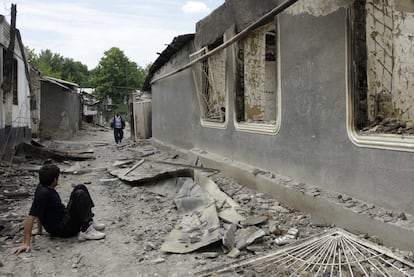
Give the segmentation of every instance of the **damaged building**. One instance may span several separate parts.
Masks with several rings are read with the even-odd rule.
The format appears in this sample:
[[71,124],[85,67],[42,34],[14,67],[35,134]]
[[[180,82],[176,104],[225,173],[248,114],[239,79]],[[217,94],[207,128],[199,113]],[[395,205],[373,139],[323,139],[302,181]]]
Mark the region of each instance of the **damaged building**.
[[[355,231],[376,233],[389,245],[414,248],[410,232],[401,231],[399,236],[391,235],[396,230],[392,225],[385,227],[363,212],[353,212],[351,204],[344,208],[337,204],[345,198],[363,200],[368,208],[378,206],[409,215],[414,213],[413,189],[414,171],[414,77],[413,72],[414,2],[407,0],[373,1],[328,0],[306,1],[278,1],[226,0],[225,3],[196,25],[196,34],[177,36],[153,64],[143,89],[152,92],[152,133],[155,143],[178,150],[208,166],[221,168],[223,173],[252,188],[262,191],[295,208],[311,212],[315,218]],[[288,176],[288,181],[282,181],[274,176]],[[332,199],[323,199],[323,195],[333,195]]]
[[24,45],[23,45],[19,30],[15,28],[15,20],[9,24],[3,15],[0,15],[0,83],[1,83],[0,94],[0,159],[12,157],[14,147],[21,142],[30,138],[31,119],[30,110],[30,80]]

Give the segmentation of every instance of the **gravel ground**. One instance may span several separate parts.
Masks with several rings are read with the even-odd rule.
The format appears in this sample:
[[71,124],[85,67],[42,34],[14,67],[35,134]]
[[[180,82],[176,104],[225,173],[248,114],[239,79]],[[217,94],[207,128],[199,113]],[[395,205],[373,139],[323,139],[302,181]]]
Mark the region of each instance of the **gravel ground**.
[[[241,251],[236,258],[228,257],[228,250],[220,242],[188,254],[172,254],[160,252],[160,247],[168,233],[175,228],[179,218],[175,205],[170,199],[147,191],[144,186],[136,186],[117,180],[101,180],[113,178],[103,168],[109,167],[115,160],[130,159],[138,160],[144,155],[150,154],[152,159],[164,159],[170,155],[157,150],[146,141],[132,142],[127,139],[120,145],[114,145],[111,129],[88,127],[77,135],[72,142],[94,150],[95,159],[81,162],[65,161],[57,164],[63,169],[78,164],[86,173],[81,174],[63,173],[57,190],[60,194],[63,202],[67,203],[73,185],[83,183],[88,186],[95,203],[94,211],[96,220],[106,224],[106,236],[105,240],[80,242],[75,238],[53,238],[46,234],[33,237],[31,252],[18,255],[11,254],[10,249],[22,243],[23,221],[29,209],[37,182],[37,172],[29,169],[40,165],[43,161],[33,158],[16,156],[13,164],[3,163],[0,169],[1,180],[0,185],[0,276],[190,276],[199,271],[267,253],[282,247],[275,243],[275,238],[284,235],[290,228],[298,229],[298,238],[305,238],[322,232],[333,227],[312,224],[310,216],[284,206],[263,194],[255,192],[241,186],[234,181],[217,174],[211,177],[222,190],[240,204],[246,216],[264,216],[268,219],[256,227],[264,231],[265,235]],[[223,231],[230,224],[222,223]],[[185,162],[179,158],[175,157],[178,162]]]

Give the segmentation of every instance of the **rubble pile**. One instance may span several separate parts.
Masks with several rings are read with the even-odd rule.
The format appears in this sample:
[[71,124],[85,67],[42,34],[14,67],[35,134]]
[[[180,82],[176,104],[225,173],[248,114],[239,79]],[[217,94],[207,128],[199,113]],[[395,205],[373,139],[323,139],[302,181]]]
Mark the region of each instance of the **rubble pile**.
[[[144,140],[128,144],[114,145],[105,141],[97,142],[94,137],[84,135],[81,140],[89,142],[80,146],[51,143],[41,148],[53,147],[64,153],[69,152],[74,155],[91,155],[90,147],[95,151],[93,156],[97,159],[83,160],[56,160],[62,175],[60,190],[64,204],[68,197],[74,184],[84,183],[92,191],[100,219],[107,225],[108,238],[94,244],[93,252],[84,252],[88,245],[74,243],[76,238],[55,240],[46,235],[34,237],[33,255],[37,257],[29,266],[33,268],[32,275],[48,272],[52,275],[66,276],[85,275],[98,276],[118,272],[122,276],[129,276],[132,271],[138,268],[149,275],[175,272],[170,276],[182,276],[219,266],[262,256],[292,246],[305,239],[331,229],[331,225],[312,221],[310,215],[290,208],[263,193],[259,193],[242,186],[230,178],[223,177],[217,169],[206,168],[197,161],[192,163],[183,159],[178,154],[170,154],[158,149]],[[34,159],[34,155],[16,156],[12,165],[0,164],[0,253],[21,242],[24,220],[37,184],[37,171],[43,161]],[[388,222],[410,222],[411,215],[386,210],[342,194],[328,194],[320,189],[280,179],[284,183],[315,197],[327,197],[353,210],[369,213]],[[18,256],[4,256],[0,255],[0,274],[18,268],[27,269]],[[264,174],[270,178],[280,178],[268,172],[256,170],[254,174]],[[381,243],[372,236],[365,234],[364,238]],[[36,259],[43,259],[43,266],[35,264]],[[283,268],[277,268],[279,276],[283,276]],[[247,270],[241,275],[250,274]],[[290,271],[286,268],[286,277]]]
[[384,133],[388,134],[409,135],[413,135],[414,133],[414,122],[412,121],[405,121],[400,119],[394,118],[387,118],[385,119],[380,119],[376,121],[370,126],[363,129],[362,132],[371,133]]
[[24,215],[21,215],[14,212],[16,206],[19,205],[20,201],[24,200],[33,195],[35,188],[33,184],[37,178],[32,172],[28,172],[27,169],[15,164],[12,167],[10,164],[0,163],[0,241],[12,238],[20,231],[21,223],[24,219]]

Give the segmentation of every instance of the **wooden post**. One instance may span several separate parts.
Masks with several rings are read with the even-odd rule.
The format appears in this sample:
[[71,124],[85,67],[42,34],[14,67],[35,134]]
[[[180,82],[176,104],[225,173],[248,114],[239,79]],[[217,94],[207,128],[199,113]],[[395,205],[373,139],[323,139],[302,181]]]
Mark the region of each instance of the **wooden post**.
[[10,39],[8,47],[5,52],[4,63],[4,77],[2,86],[4,94],[7,94],[12,93],[12,82],[13,66],[14,50],[15,46],[16,24],[16,5],[12,3],[11,8],[11,22],[9,31],[10,35]]

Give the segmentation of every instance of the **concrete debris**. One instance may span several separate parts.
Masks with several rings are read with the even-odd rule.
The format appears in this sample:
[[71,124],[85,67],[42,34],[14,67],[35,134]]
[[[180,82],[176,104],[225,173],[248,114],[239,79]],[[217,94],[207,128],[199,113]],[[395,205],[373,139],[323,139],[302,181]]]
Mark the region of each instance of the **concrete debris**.
[[[143,159],[141,155],[151,154],[154,148],[146,142],[146,151],[130,151],[130,143],[121,149],[114,147],[111,132],[109,149],[100,148],[96,161],[75,162],[66,160],[59,164],[60,168],[68,173],[62,174],[62,185],[59,189],[67,195],[71,192],[70,184],[92,182],[91,190],[97,200],[97,219],[105,220],[112,239],[99,242],[89,251],[84,252],[84,258],[78,255],[71,259],[67,253],[72,240],[51,240],[46,236],[34,237],[33,250],[43,255],[37,255],[42,263],[32,259],[32,255],[24,256],[5,256],[2,273],[6,275],[19,267],[36,275],[82,274],[91,275],[130,275],[135,267],[146,267],[144,272],[149,275],[170,275],[165,272],[160,273],[160,269],[165,268],[177,276],[193,275],[195,270],[201,270],[211,265],[222,265],[232,259],[251,257],[257,259],[259,255],[281,250],[274,240],[284,234],[305,238],[332,227],[321,220],[318,226],[309,215],[287,207],[268,196],[239,185],[236,181],[218,174],[207,176],[215,172],[202,168],[202,161],[196,157],[188,164],[180,156],[164,153],[155,153],[138,166],[129,170]],[[43,161],[34,159],[29,156],[21,156],[13,160],[13,166],[0,164],[0,215],[8,215],[0,218],[0,243],[3,249],[10,248],[22,240],[22,226],[30,199],[8,198],[3,193],[25,192],[32,197],[38,182],[37,172]],[[331,193],[330,198],[333,202],[345,204],[349,202],[356,205],[351,209],[371,214],[373,218],[378,218],[410,226],[412,216],[398,211],[389,211],[344,195],[338,197],[338,193]],[[84,144],[71,147],[48,145],[36,146],[74,153],[83,152],[90,155],[84,145],[90,145],[90,140],[83,140]],[[306,194],[319,193],[324,197],[328,194],[320,188],[318,192],[303,184],[277,176],[278,180],[291,187],[304,190]],[[113,164],[108,171],[130,172],[125,176],[111,177],[94,169]],[[190,254],[184,255],[164,255],[160,253],[162,246],[168,247],[172,250]],[[279,276],[271,272],[258,272],[255,276]],[[63,266],[56,268],[53,264],[48,264],[53,259]],[[297,240],[285,248],[295,247],[301,242]],[[116,266],[106,264],[108,260],[113,261]],[[240,275],[249,276],[247,269]],[[257,172],[260,178],[267,172]],[[373,236],[368,239],[381,243]],[[78,174],[85,169],[89,174]],[[119,180],[124,178],[128,183],[124,183]],[[292,227],[298,232],[289,232]],[[21,264],[22,257],[27,262]],[[208,246],[198,250],[203,245]]]
[[27,143],[21,143],[16,147],[16,151],[18,155],[27,155],[38,158],[45,159],[49,158],[58,161],[70,160],[81,161],[95,159],[95,157],[87,150],[83,151],[79,151],[71,150],[73,151],[58,150],[49,148],[41,147],[37,147]]
[[165,259],[160,257],[157,258],[151,261],[152,264],[157,264],[166,262],[165,261]]
[[227,230],[225,230],[222,240],[224,246],[228,249],[233,249],[235,246],[236,241],[235,234],[237,229],[237,225],[233,224],[231,224]]
[[119,180],[118,178],[103,178],[99,179],[99,181],[104,183],[109,182],[113,182]]
[[2,220],[0,222],[0,236],[2,237],[6,237],[13,238],[20,230],[20,226],[17,224],[10,222],[6,222]]
[[268,223],[269,228],[269,232],[274,235],[281,235],[283,231],[279,228],[278,222],[274,221],[269,221],[269,225]]
[[242,249],[251,244],[256,240],[265,236],[265,232],[261,229],[255,226],[253,226],[243,229],[239,229],[236,233],[236,248],[241,250]]
[[283,236],[281,236],[275,239],[274,241],[276,245],[281,246],[292,242],[295,241],[298,236],[299,232],[299,230],[295,228],[290,228],[287,233]]
[[205,252],[201,255],[205,258],[214,259],[218,257],[219,257],[219,253],[217,252]]
[[247,250],[252,252],[257,255],[263,253],[264,251],[264,245],[250,245],[246,247]]
[[227,255],[228,257],[233,258],[237,258],[239,257],[241,253],[239,249],[235,248],[233,248]]
[[[176,253],[187,253],[195,250],[223,239],[223,229],[220,224],[219,218],[226,222],[237,224],[245,218],[236,211],[241,208],[237,203],[219,189],[215,183],[210,179],[198,172],[192,172],[194,180],[188,177],[179,177],[163,180],[146,187],[149,191],[168,197],[173,200],[181,217],[176,226],[169,234],[161,247],[161,251]],[[232,238],[228,229],[224,239],[226,247],[231,248],[235,244],[234,235],[236,227],[229,228],[233,233]]]
[[[182,217],[181,221],[177,222],[177,227],[170,232],[165,239],[165,240],[161,247],[161,251],[173,253],[188,253],[200,248],[221,240],[221,233],[219,228],[220,226],[214,204],[207,207],[200,206],[200,208],[186,214]],[[207,230],[216,228],[213,232],[208,232]]]
[[267,221],[267,217],[265,216],[259,216],[257,217],[250,217],[246,219],[241,221],[240,224],[244,227],[255,225],[259,225]]
[[72,166],[68,167],[62,167],[61,169],[61,173],[78,175],[79,174],[84,174],[94,172],[102,171],[106,171],[107,169],[106,167],[92,168],[86,168],[83,166],[81,166],[79,162],[75,162]]
[[[192,177],[193,172],[187,168],[183,166],[177,166],[169,164],[159,164],[148,160],[144,160],[143,164],[139,162],[139,165],[134,168],[127,168],[115,166],[109,169],[109,173],[113,176],[117,177],[121,180],[133,183],[137,185],[140,184],[146,184],[174,177]],[[137,165],[137,163],[134,164]]]

